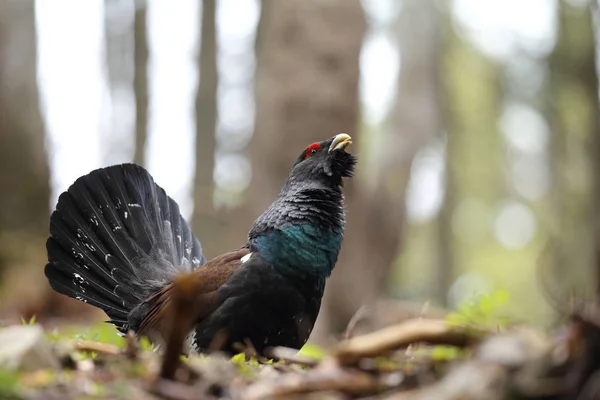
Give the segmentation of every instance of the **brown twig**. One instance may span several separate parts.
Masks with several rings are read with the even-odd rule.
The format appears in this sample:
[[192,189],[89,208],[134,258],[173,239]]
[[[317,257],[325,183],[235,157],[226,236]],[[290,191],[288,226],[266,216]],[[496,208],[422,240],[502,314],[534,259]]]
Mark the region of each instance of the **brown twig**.
[[204,400],[215,399],[212,397],[204,396],[198,393],[197,388],[174,381],[159,379],[154,383],[153,390],[156,393],[165,398],[173,400]]
[[220,330],[215,333],[215,334],[211,340],[209,346],[208,345],[209,353],[217,353],[226,345],[228,338],[228,334],[224,330]]
[[279,346],[280,347],[269,348],[266,352],[269,357],[276,359],[281,360],[289,364],[295,364],[308,367],[312,367],[317,366],[320,360],[310,357],[298,355],[298,350]]
[[82,340],[83,341],[78,341],[75,345],[76,350],[82,351],[95,352],[103,354],[112,355],[118,355],[122,353],[119,347],[111,344]]
[[349,364],[357,362],[360,358],[379,356],[413,343],[444,344],[464,347],[471,343],[479,341],[479,332],[471,331],[464,328],[449,326],[444,320],[424,319],[412,319],[396,325],[368,334],[350,339],[339,344],[333,349],[332,354],[339,359],[342,364]]
[[351,338],[354,330],[358,324],[366,317],[367,311],[367,307],[364,305],[357,310],[350,320],[345,331],[342,336],[343,340],[347,340]]
[[137,358],[139,350],[139,344],[136,338],[135,333],[131,330],[129,330],[126,335],[125,340],[126,345],[125,350],[125,354],[128,359],[133,360]]
[[430,308],[430,303],[429,301],[425,301],[421,309],[420,315],[420,319],[425,318]]
[[173,380],[179,366],[184,342],[193,325],[194,317],[192,305],[193,303],[195,290],[198,282],[196,276],[188,274],[179,277],[175,280],[173,288],[172,301],[168,311],[171,317],[171,330],[167,341],[162,365],[160,375],[161,379]]
[[362,395],[375,393],[379,390],[380,386],[379,382],[369,374],[357,371],[346,371],[342,369],[338,369],[331,371],[311,370],[306,375],[294,374],[287,374],[279,381],[269,384],[262,382],[257,383],[249,387],[243,399],[248,400],[274,398],[285,398],[292,395],[305,393],[331,391],[337,391],[352,395]]
[[257,351],[251,341],[246,338],[243,343],[237,342],[233,343],[233,348],[239,353],[244,353],[246,362],[254,359],[260,363],[267,363],[270,361],[265,357],[260,355]]

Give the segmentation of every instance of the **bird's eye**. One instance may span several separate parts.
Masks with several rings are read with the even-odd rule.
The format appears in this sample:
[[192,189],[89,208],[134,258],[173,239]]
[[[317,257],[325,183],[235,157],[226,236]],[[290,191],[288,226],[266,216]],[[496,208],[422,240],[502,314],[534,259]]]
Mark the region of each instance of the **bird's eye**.
[[305,158],[307,158],[317,153],[321,146],[317,143],[313,143],[315,144],[312,144],[307,148]]

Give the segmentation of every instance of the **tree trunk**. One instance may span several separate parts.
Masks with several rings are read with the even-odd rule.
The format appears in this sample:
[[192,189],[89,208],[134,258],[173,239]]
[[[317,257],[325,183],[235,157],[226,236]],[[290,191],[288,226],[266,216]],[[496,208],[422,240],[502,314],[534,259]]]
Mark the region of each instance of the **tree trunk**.
[[216,26],[215,22],[216,6],[216,0],[203,0],[200,51],[198,66],[199,74],[199,81],[196,99],[196,162],[194,184],[194,207],[191,226],[194,232],[202,241],[203,247],[207,254],[216,255],[216,245],[219,241],[220,236],[217,232],[219,228],[213,204],[214,181],[213,176],[215,159],[216,137],[218,76],[216,54]]
[[[354,142],[351,151],[356,153],[360,147],[358,128],[359,114],[358,90],[359,74],[359,56],[366,27],[360,2],[355,0],[339,0],[323,2],[316,0],[298,2],[264,0],[257,41],[256,106],[256,121],[255,132],[250,145],[250,154],[253,172],[248,201],[244,213],[240,213],[240,225],[248,227],[276,196],[290,170],[292,163],[304,148],[313,142],[320,141],[342,132],[350,133]],[[361,229],[357,221],[361,211],[353,206],[357,183],[350,181],[345,190],[348,205],[347,231]],[[342,261],[349,259],[342,256],[337,268],[348,271],[351,267]],[[324,303],[322,313],[328,314]],[[343,245],[342,253],[349,246]]]
[[135,5],[134,24],[134,87],[136,111],[135,124],[135,142],[134,163],[142,166],[146,163],[145,154],[147,137],[148,115],[148,50],[147,27],[147,3],[134,0]]
[[131,92],[131,83],[133,70],[130,59],[133,49],[133,44],[131,32],[131,3],[127,0],[104,0],[104,17],[105,51],[108,85],[109,89],[111,114],[104,142],[108,148],[103,149],[103,163],[108,164],[120,163],[130,158],[128,146],[124,146],[124,138],[131,138],[131,127],[122,118],[124,110],[128,108]]
[[[4,276],[0,280],[9,290],[2,294],[19,293],[10,300],[23,302],[42,291],[40,287],[30,286],[40,282],[39,269],[44,262],[45,239],[47,234],[50,208],[50,176],[45,147],[45,128],[40,109],[37,82],[37,52],[34,1],[9,0],[0,2],[0,226],[0,273]],[[14,282],[5,275],[9,267],[15,267],[17,278]],[[11,307],[5,301],[3,307]],[[24,281],[28,284],[27,288],[23,287]]]
[[[456,204],[456,182],[458,171],[453,160],[457,152],[456,143],[450,130],[446,128],[445,137],[441,130],[443,126],[448,127],[447,112],[443,106],[449,103],[449,97],[440,83],[443,67],[441,66],[443,57],[439,57],[436,61],[437,68],[438,90],[437,98],[440,105],[438,111],[440,115],[440,135],[445,141],[443,183],[443,202],[437,218],[437,267],[432,276],[433,297],[441,307],[448,307],[448,293],[454,276],[454,238],[452,226],[452,218]],[[438,15],[438,38],[438,54],[444,54],[453,38],[451,34],[443,34],[452,30],[451,7],[444,7]],[[447,39],[442,41],[441,36]]]
[[438,85],[437,56],[438,51],[437,12],[433,1],[410,0],[403,2],[398,24],[397,34],[402,54],[402,64],[398,82],[396,104],[392,111],[391,128],[386,132],[377,156],[378,162],[375,175],[369,185],[375,190],[367,191],[365,187],[350,200],[348,229],[344,242],[344,250],[327,290],[324,317],[320,322],[328,327],[320,326],[318,332],[338,333],[344,330],[349,320],[359,307],[366,305],[371,310],[370,317],[363,321],[363,328],[372,329],[380,323],[375,301],[387,290],[387,278],[399,254],[405,222],[405,194],[410,175],[411,164],[417,152],[440,132],[440,115],[437,100]]
[[[550,91],[548,109],[552,136],[551,143],[553,165],[553,204],[559,230],[558,246],[555,263],[562,276],[562,282],[580,287],[583,282],[594,282],[588,276],[595,274],[596,288],[588,288],[600,292],[600,221],[597,211],[600,200],[600,152],[600,136],[598,90],[598,82],[595,58],[595,46],[591,12],[589,7],[575,6],[566,1],[560,1],[559,6],[557,44],[549,59],[550,75]],[[576,265],[587,266],[595,264],[593,269],[583,269],[573,266],[573,260],[577,260]]]
[[263,15],[260,25],[256,82],[256,126],[250,149],[253,173],[249,203],[250,212],[248,218],[256,218],[276,196],[290,170],[292,163],[304,148],[313,142],[323,140],[342,132],[347,132],[356,139],[358,122],[358,86],[359,70],[358,59],[365,27],[360,2],[355,0],[337,0],[324,2],[315,0],[297,2],[265,0],[263,4]]
[[[596,301],[600,303],[600,104],[598,104],[598,97],[595,96],[596,103],[591,103],[595,105],[595,115],[592,120],[591,138],[589,149],[590,153],[589,155],[593,163],[594,173],[594,187],[592,200],[593,208],[592,212],[596,214],[594,229],[595,263]],[[593,53],[595,57],[594,71],[588,71],[587,80],[592,84],[599,84],[600,65],[598,62],[598,53],[600,50],[600,40],[593,41]],[[591,7],[590,17],[592,26],[595,30],[595,37],[600,39],[600,2],[596,1]]]
[[0,232],[22,232],[38,236],[46,232],[48,223],[50,187],[48,162],[46,156],[44,123],[40,110],[37,83],[37,64],[34,2],[11,0],[0,2],[0,177]]
[[[467,198],[492,209],[497,207],[498,199],[506,198],[507,194],[505,171],[506,161],[504,152],[497,149],[503,149],[504,143],[498,127],[498,115],[500,115],[503,97],[502,69],[480,51],[452,25],[450,14],[446,23],[442,23],[443,50],[440,54],[440,65],[441,97],[443,101],[443,117],[446,134],[445,199],[438,222],[438,243],[441,247],[439,255],[441,266],[447,263],[455,264],[459,274],[478,273],[489,256],[481,252],[482,241],[459,239],[453,228],[456,207],[462,205]],[[483,229],[491,229],[488,223],[480,217],[481,225],[475,224],[470,220],[466,221],[464,230],[481,232],[476,229],[483,225]],[[448,274],[439,285],[448,286],[453,275]],[[502,245],[489,236],[493,244],[502,250]],[[462,298],[456,297],[452,300],[463,302]],[[459,306],[454,302],[451,306]]]

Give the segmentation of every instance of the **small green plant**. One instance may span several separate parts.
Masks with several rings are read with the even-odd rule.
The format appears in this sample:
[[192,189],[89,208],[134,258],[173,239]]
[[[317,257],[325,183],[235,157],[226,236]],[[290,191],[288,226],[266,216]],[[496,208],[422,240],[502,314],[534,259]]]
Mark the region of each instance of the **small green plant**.
[[246,354],[242,352],[237,354],[232,357],[231,358],[230,360],[233,364],[240,365],[244,364],[246,359],[245,355]]
[[155,349],[155,345],[148,340],[145,336],[144,336],[139,339],[140,347],[142,350],[147,351],[152,351]]
[[509,319],[503,314],[502,310],[508,302],[508,292],[500,290],[486,295],[477,295],[462,304],[457,310],[446,317],[447,322],[452,325],[470,326],[474,328],[490,330],[503,329],[507,327],[509,323]]
[[27,322],[22,316],[21,318],[21,322],[23,326],[30,326],[34,325],[36,320],[36,316],[34,314]]
[[256,367],[259,363],[254,357],[247,361],[246,360],[246,354],[242,352],[237,354],[233,356],[230,360],[233,364],[237,366],[239,372],[246,376],[252,376],[256,369]]
[[320,347],[310,343],[307,343],[299,350],[298,355],[300,356],[304,356],[312,358],[319,360],[325,357],[325,352]]
[[438,361],[452,361],[457,359],[463,355],[464,351],[458,347],[455,346],[439,345],[433,347],[431,351],[431,359]]

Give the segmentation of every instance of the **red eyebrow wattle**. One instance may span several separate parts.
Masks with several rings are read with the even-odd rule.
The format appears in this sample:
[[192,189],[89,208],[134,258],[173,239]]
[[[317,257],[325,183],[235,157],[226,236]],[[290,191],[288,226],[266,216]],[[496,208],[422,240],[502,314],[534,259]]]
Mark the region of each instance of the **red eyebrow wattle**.
[[307,158],[309,157],[311,152],[313,149],[317,149],[317,150],[321,147],[319,143],[313,143],[308,147],[306,151],[305,156]]

